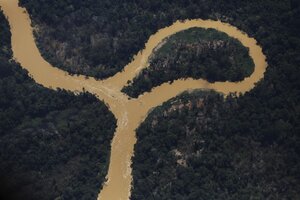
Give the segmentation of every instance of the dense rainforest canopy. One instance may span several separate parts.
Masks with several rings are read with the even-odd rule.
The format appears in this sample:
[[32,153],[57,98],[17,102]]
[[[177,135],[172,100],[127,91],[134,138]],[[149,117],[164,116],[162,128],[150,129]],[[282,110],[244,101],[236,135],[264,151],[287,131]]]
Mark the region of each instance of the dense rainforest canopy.
[[287,200],[300,198],[300,148],[300,105],[300,72],[299,68],[300,58],[300,12],[299,1],[284,1],[227,1],[223,4],[215,1],[216,13],[238,26],[256,38],[262,46],[267,57],[269,66],[264,78],[253,90],[238,98],[233,95],[224,100],[218,93],[200,91],[189,94],[184,94],[166,103],[162,106],[154,110],[137,131],[137,143],[135,147],[135,155],[133,159],[133,179],[132,200],[153,199],[160,199],[164,200],[175,199],[182,200],[235,199],[276,199]]
[[105,104],[89,93],[83,93],[76,95],[63,90],[54,91],[43,87],[35,83],[21,67],[11,59],[12,57],[9,26],[2,12],[0,16],[0,130],[0,199],[11,200],[42,200],[65,199],[96,199],[107,172],[110,152],[110,145],[116,125],[116,120]]
[[[184,94],[168,102],[153,111],[137,131],[138,138],[133,159],[133,177],[132,200],[153,199],[205,199],[279,199],[283,200],[300,199],[300,164],[299,160],[300,132],[300,72],[299,68],[300,58],[300,2],[296,0],[231,0],[227,1],[217,0],[169,0],[163,1],[149,0],[145,1],[123,0],[116,1],[102,0],[85,1],[73,0],[62,1],[58,0],[21,0],[21,4],[27,8],[32,17],[38,44],[45,58],[55,65],[72,73],[80,73],[101,78],[110,76],[121,70],[144,45],[148,38],[160,28],[170,25],[176,20],[192,18],[217,19],[230,23],[254,37],[262,47],[268,59],[268,68],[264,78],[253,90],[238,98],[233,95],[224,100],[222,96],[213,92],[198,91],[190,94]],[[65,120],[55,121],[56,115],[61,115],[62,119],[69,118],[68,109],[82,112],[75,104],[91,107],[85,112],[93,112],[97,109],[91,105],[101,104],[88,94],[83,94],[77,97],[63,91],[57,93],[41,88],[33,83],[18,67],[13,68],[14,63],[7,63],[8,57],[3,60],[11,67],[1,67],[1,80],[8,76],[12,81],[1,83],[1,87],[9,87],[1,100],[10,97],[7,101],[11,107],[1,119],[9,118],[12,122],[1,123],[1,129],[10,131],[1,132],[7,139],[0,142],[9,141],[0,148],[12,148],[14,144],[22,144],[24,140],[14,140],[13,136],[5,136],[18,131],[17,138],[22,138],[26,134],[38,134],[36,131],[25,131],[32,127],[43,132],[48,122],[67,137],[68,125],[58,125]],[[94,196],[100,190],[94,186],[78,187],[72,184],[80,184],[88,180],[72,181],[71,185],[54,194],[82,194]],[[43,106],[43,101],[53,101],[54,97],[61,102],[74,102],[68,104],[62,103],[61,107],[44,107],[40,112],[44,115],[32,114],[7,114],[25,105],[24,112],[29,112],[30,105]],[[113,130],[115,125],[112,120],[106,124],[101,123],[104,129],[92,128],[93,121],[85,120],[85,116],[74,119],[86,123],[81,129],[75,128],[80,135],[91,128],[95,130]],[[1,155],[1,159],[6,159],[18,162],[13,156],[19,156],[19,149],[15,148],[7,159],[8,153]],[[8,165],[6,170],[13,166],[22,166],[10,173],[27,170],[26,163]],[[25,104],[29,94],[40,100]],[[9,54],[9,49],[1,46],[1,56]],[[99,151],[99,144],[94,144],[95,139],[87,140],[98,147],[94,151]],[[104,142],[103,151],[108,150],[108,142]],[[21,121],[19,124],[9,127],[9,123]],[[77,179],[96,176],[80,176],[78,171]],[[109,141],[112,135],[107,135],[103,141]],[[29,177],[35,177],[41,174],[33,175],[26,173]],[[93,173],[84,169],[83,174]],[[37,196],[44,190],[37,189]],[[92,160],[88,166],[95,167]],[[100,117],[97,113],[97,120],[102,121]],[[87,105],[81,101],[92,102]],[[86,168],[85,162],[79,162]],[[22,173],[18,177],[26,177]],[[140,89],[146,91],[148,87]],[[18,96],[12,92],[17,91]]]
[[220,32],[214,29],[193,28],[176,33],[158,44],[159,48],[155,49],[150,58],[149,63],[149,67],[145,68],[138,76],[134,78],[133,83],[132,83],[121,90],[133,98],[144,92],[149,92],[153,87],[161,85],[163,83],[173,81],[182,78],[206,79],[210,82],[221,81],[231,81],[233,82],[240,81],[252,74],[254,69],[254,64],[249,54],[249,50],[240,43],[237,39],[231,38],[225,33]]
[[[190,94],[186,93],[169,101],[162,106],[155,109],[137,131],[137,143],[135,147],[135,155],[133,161],[133,176],[134,182],[132,192],[132,200],[148,199],[175,200],[219,200],[224,199],[229,200],[246,199],[299,199],[299,144],[300,140],[299,133],[299,112],[297,113],[283,100],[277,102],[269,99],[273,92],[271,90],[265,91],[258,89],[255,93],[263,94],[263,100],[259,100],[250,95],[238,99],[233,96],[229,97],[224,101],[223,96],[213,92],[198,91]],[[291,91],[294,95],[296,91],[290,90],[279,97],[287,97]],[[289,99],[290,103],[296,104],[295,100]]]
[[[35,27],[37,39],[40,49],[45,58],[54,65],[72,73],[78,73],[103,78],[110,76],[123,69],[125,65],[129,62],[138,51],[142,50],[149,37],[159,29],[170,25],[177,20],[192,19],[202,18],[203,19],[219,19],[230,23],[251,35],[262,35],[268,38],[263,45],[267,47],[272,45],[275,33],[269,34],[270,29],[277,28],[271,31],[282,32],[281,27],[281,23],[291,23],[286,18],[296,13],[290,12],[290,9],[298,5],[298,0],[288,0],[282,1],[267,0],[262,2],[258,0],[252,1],[244,1],[232,0],[228,1],[220,0],[167,0],[161,1],[149,0],[145,1],[127,0],[120,0],[116,1],[106,0],[69,0],[65,1],[57,0],[20,0],[21,4],[27,8],[32,17],[33,23]],[[284,11],[286,14],[281,16]]]

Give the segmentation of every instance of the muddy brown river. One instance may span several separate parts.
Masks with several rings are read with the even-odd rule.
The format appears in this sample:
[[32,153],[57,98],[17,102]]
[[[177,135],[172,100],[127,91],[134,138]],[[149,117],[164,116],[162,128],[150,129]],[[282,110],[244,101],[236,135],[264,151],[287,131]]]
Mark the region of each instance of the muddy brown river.
[[[102,81],[98,81],[91,77],[87,79],[83,75],[77,76],[70,76],[64,71],[50,65],[41,55],[36,45],[31,25],[31,21],[26,10],[18,6],[18,0],[0,0],[0,5],[10,24],[12,36],[12,47],[14,59],[20,63],[22,67],[26,69],[35,81],[45,87],[54,89],[61,88],[75,92],[85,90],[96,95],[101,100],[105,102],[117,120],[117,128],[111,146],[111,155],[107,180],[99,194],[98,199],[105,200],[126,200],[130,198],[130,194],[132,178],[131,171],[131,159],[134,153],[133,149],[136,142],[136,135],[135,131],[139,125],[147,116],[149,110],[176,96],[186,90],[201,89],[212,89],[225,95],[231,92],[244,93],[251,90],[259,80],[263,78],[267,65],[266,58],[256,40],[234,27],[228,24],[218,21],[195,19],[182,22],[177,21],[171,26],[161,29],[150,37],[143,50],[139,52],[129,64],[123,70],[112,77]],[[147,61],[153,50],[163,39],[179,31],[187,29],[192,27],[211,28],[227,33],[230,36],[239,40],[244,46],[249,48],[249,53],[255,64],[255,69],[252,75],[240,82],[220,82],[210,83],[203,79],[193,80],[195,79],[177,80],[171,84],[165,83],[142,95],[135,99],[130,99],[120,91],[124,85],[126,85],[128,80],[132,80],[143,68],[147,67]]]

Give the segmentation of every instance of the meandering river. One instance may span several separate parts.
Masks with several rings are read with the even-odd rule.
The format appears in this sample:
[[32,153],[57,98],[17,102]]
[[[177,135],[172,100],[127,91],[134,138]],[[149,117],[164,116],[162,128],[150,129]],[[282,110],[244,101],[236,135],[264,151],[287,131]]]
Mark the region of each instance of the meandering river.
[[[266,58],[256,40],[234,27],[228,24],[217,21],[195,19],[182,22],[177,21],[171,26],[161,29],[150,37],[143,50],[139,52],[129,64],[123,70],[112,77],[102,81],[98,81],[91,77],[87,79],[83,75],[77,76],[70,76],[64,71],[50,65],[41,55],[36,45],[31,25],[31,21],[26,10],[18,6],[18,0],[0,0],[0,5],[10,24],[12,36],[12,47],[14,59],[20,63],[22,67],[29,71],[29,73],[36,82],[48,88],[61,88],[76,92],[85,90],[96,95],[101,100],[105,102],[117,119],[117,128],[111,146],[111,154],[108,174],[107,175],[108,180],[99,194],[98,199],[105,200],[126,200],[130,198],[130,194],[132,178],[131,173],[131,159],[134,153],[133,149],[136,142],[136,138],[135,131],[139,125],[146,117],[150,109],[155,107],[186,90],[199,89],[213,89],[226,95],[231,92],[244,93],[251,90],[259,80],[263,78],[267,65]],[[195,79],[177,80],[171,84],[165,83],[142,95],[135,99],[129,99],[125,94],[121,93],[122,87],[127,84],[127,80],[131,80],[145,67],[147,67],[147,61],[153,50],[163,39],[179,31],[187,29],[193,27],[212,28],[226,33],[230,36],[239,40],[245,46],[249,48],[249,53],[253,60],[255,65],[254,71],[252,75],[240,82],[220,82],[210,83],[203,79],[193,80]]]

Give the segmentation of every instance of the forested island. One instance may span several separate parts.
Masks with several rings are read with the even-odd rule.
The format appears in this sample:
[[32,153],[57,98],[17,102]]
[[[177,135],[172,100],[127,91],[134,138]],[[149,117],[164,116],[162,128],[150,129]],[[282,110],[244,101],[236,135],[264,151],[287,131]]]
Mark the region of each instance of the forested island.
[[81,93],[76,95],[70,92],[62,90],[55,91],[44,88],[33,81],[17,62],[12,60],[12,56],[9,26],[2,12],[0,12],[0,19],[0,120],[0,199],[11,200],[39,200],[68,199],[96,199],[107,174],[110,152],[110,145],[116,125],[116,120],[105,104],[89,93]]
[[[279,23],[276,27],[280,27],[280,23],[278,20],[280,10],[285,10],[292,6],[297,5],[297,0],[276,2],[270,0],[262,2],[258,1],[249,2],[245,1],[241,2],[235,0],[227,1],[218,0],[216,1],[206,0],[202,1],[190,0],[156,1],[135,1],[131,0],[125,1],[95,0],[87,0],[83,1],[77,0],[59,1],[61,0],[20,0],[22,6],[26,7],[32,18],[35,29],[36,37],[40,50],[44,57],[53,65],[61,68],[73,74],[83,74],[102,79],[111,76],[117,72],[122,70],[127,63],[131,60],[136,53],[142,49],[149,37],[159,29],[170,25],[177,20],[194,19],[219,19],[230,23],[244,31],[252,36],[257,35],[265,35],[268,27],[262,26],[266,18],[272,18],[274,21],[268,23]],[[276,13],[265,12],[260,15],[256,15],[257,10],[268,10],[269,7],[274,8]],[[272,35],[267,35],[268,39],[264,45],[272,45]]]
[[131,84],[121,90],[131,97],[138,97],[138,95],[144,92],[149,92],[152,88],[160,85],[163,83],[173,81],[182,78],[206,79],[210,82],[223,81],[229,81],[233,82],[240,81],[249,76],[253,73],[254,67],[253,61],[249,55],[248,49],[241,44],[241,42],[236,39],[231,38],[226,34],[213,29],[192,28],[175,34],[164,40],[152,54],[149,60],[149,67],[145,68],[138,76],[134,78]]
[[152,199],[181,199],[197,200],[218,199],[299,199],[300,189],[300,161],[299,157],[300,131],[300,112],[299,108],[300,96],[299,66],[300,50],[300,12],[299,1],[234,1],[226,2],[214,1],[214,14],[219,13],[220,18],[238,26],[256,38],[262,46],[268,59],[269,66],[264,78],[253,90],[238,98],[234,95],[230,96],[224,100],[222,96],[213,92],[198,91],[190,94],[186,93],[166,103],[153,111],[137,131],[137,143],[135,147],[135,155],[133,159],[133,179],[132,200]]
[[[101,79],[108,77],[121,70],[144,45],[151,34],[177,20],[193,19],[197,18],[221,20],[237,27],[256,39],[267,56],[269,66],[264,78],[254,89],[242,96],[232,94],[226,98],[212,91],[197,91],[182,94],[153,110],[137,131],[137,141],[132,165],[133,175],[132,200],[155,199],[167,200],[172,199],[205,200],[214,199],[278,199],[283,200],[300,199],[300,161],[299,156],[300,134],[300,69],[300,1],[294,0],[210,1],[212,0],[131,1],[88,0],[84,1],[72,0],[65,1],[55,0],[21,0],[21,5],[27,8],[32,18],[38,45],[44,57],[53,64],[71,73],[89,75]],[[106,173],[111,139],[116,125],[115,120],[104,105],[90,94],[84,93],[77,96],[67,91],[52,91],[35,84],[11,57],[9,28],[3,16],[1,16],[0,72],[1,112],[0,131],[1,187],[3,195],[10,194],[12,199],[53,199],[57,197],[64,199],[95,199]],[[136,96],[143,91],[152,89],[148,86],[141,86],[131,96]],[[175,75],[167,76],[165,80],[170,80],[187,71],[176,71]],[[173,68],[168,68],[162,73],[171,74]],[[211,81],[221,77],[210,76]],[[145,82],[143,74],[140,81]]]

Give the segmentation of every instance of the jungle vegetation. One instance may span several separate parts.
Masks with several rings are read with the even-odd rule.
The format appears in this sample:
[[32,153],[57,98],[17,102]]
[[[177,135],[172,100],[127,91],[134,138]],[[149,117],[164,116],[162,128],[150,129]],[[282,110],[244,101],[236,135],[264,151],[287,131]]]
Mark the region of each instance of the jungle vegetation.
[[257,39],[267,57],[268,67],[263,80],[258,83],[254,89],[239,97],[234,94],[224,99],[221,94],[207,91],[197,91],[190,94],[186,93],[169,101],[153,111],[137,131],[137,142],[135,146],[135,155],[133,159],[133,176],[134,180],[131,199],[135,200],[148,199],[186,199],[190,200],[243,199],[285,199],[299,199],[300,187],[300,151],[299,147],[300,141],[300,82],[299,78],[300,74],[299,66],[300,60],[300,12],[299,1],[258,1],[253,1],[214,1],[215,6],[209,7],[219,7],[213,11],[225,21],[229,21]]
[[116,120],[105,104],[89,93],[83,93],[76,95],[70,92],[60,89],[56,91],[44,88],[33,81],[28,74],[19,64],[12,60],[12,56],[9,26],[2,12],[0,16],[0,132],[0,199],[13,200],[20,200],[87,199],[85,200],[96,199],[107,174],[110,151],[110,145],[116,125]]
[[[106,0],[65,0],[21,0],[21,4],[27,8],[33,20],[33,25],[37,27],[36,38],[44,57],[53,64],[72,73],[80,73],[102,78],[110,76],[121,70],[144,45],[151,34],[177,20],[201,18],[206,19],[217,19],[232,24],[256,39],[266,55],[269,66],[263,80],[252,90],[237,98],[234,94],[224,100],[221,94],[200,91],[190,94],[184,94],[154,110],[137,131],[138,140],[135,146],[135,156],[133,160],[133,177],[132,200],[152,199],[240,199],[278,199],[283,200],[300,199],[299,149],[300,117],[300,90],[299,70],[300,56],[300,2],[296,0],[246,0],[242,1],[234,0],[225,1],[219,0],[175,0],[157,1],[147,0],[143,1],[125,0],[112,1]],[[9,82],[11,93],[16,86]],[[10,75],[11,79],[17,79],[14,71]]]
[[252,59],[249,55],[249,50],[241,44],[241,42],[236,39],[230,37],[225,33],[220,32],[214,29],[192,28],[177,33],[167,38],[159,45],[161,47],[153,51],[149,61],[149,66],[141,71],[138,76],[134,78],[133,82],[127,86],[126,86],[121,90],[131,97],[135,97],[144,92],[148,92],[154,87],[161,85],[162,83],[169,82],[182,78],[192,78],[197,79],[201,78],[210,81],[208,82],[223,81],[231,81],[233,82],[240,81],[252,74],[254,69],[254,64]]

